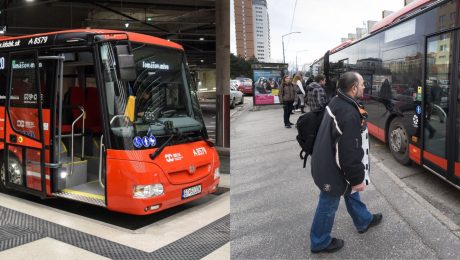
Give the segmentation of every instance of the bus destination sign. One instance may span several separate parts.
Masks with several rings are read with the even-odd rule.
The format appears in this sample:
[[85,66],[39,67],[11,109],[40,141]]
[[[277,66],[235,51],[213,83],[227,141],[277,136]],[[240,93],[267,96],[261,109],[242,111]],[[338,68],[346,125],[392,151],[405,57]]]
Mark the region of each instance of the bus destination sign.
[[47,36],[39,36],[35,37],[22,39],[0,41],[0,49],[19,48],[23,47],[38,46],[42,46],[49,45],[50,40],[49,38],[51,37]]

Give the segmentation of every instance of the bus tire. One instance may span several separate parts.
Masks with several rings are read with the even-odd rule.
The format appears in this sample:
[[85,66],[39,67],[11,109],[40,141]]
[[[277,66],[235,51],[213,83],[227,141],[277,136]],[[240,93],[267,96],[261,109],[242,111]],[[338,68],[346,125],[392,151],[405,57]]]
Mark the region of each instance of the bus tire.
[[[18,159],[17,157],[10,153],[9,158],[9,165],[8,169],[10,182],[11,182],[18,185],[22,185],[23,183],[23,170],[22,165]],[[3,155],[1,155],[2,157],[0,161],[0,190],[3,191],[7,191],[5,173],[6,173],[3,161]]]
[[409,138],[405,127],[401,119],[396,118],[391,121],[389,128],[388,135],[388,142],[391,153],[394,158],[400,163],[404,165],[410,164],[409,151]]

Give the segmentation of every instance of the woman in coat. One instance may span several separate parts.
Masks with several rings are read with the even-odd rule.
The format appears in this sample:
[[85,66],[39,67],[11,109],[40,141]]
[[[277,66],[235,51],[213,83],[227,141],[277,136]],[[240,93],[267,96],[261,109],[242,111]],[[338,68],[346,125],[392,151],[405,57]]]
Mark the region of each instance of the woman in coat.
[[291,125],[295,125],[289,121],[290,115],[293,107],[293,103],[294,101],[297,97],[297,91],[296,86],[295,86],[291,83],[291,79],[289,75],[284,75],[280,86],[279,95],[278,93],[280,102],[282,102],[284,111],[284,123],[286,128],[291,128]]
[[302,114],[306,112],[304,111],[305,103],[305,93],[304,89],[302,85],[301,77],[298,75],[296,75],[293,80],[293,82],[297,88],[297,96],[294,102],[293,107],[296,107],[296,104],[297,106],[300,100],[300,106],[301,112]]

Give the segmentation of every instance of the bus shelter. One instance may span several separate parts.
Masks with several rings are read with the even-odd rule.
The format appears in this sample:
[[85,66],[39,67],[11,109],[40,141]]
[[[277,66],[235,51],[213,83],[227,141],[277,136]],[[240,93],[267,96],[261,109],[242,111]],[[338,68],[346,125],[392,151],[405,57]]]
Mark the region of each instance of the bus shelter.
[[281,84],[282,77],[288,69],[288,64],[280,63],[256,63],[251,66],[253,74],[253,102],[254,106],[268,105],[281,104],[278,95],[279,91],[279,87]]

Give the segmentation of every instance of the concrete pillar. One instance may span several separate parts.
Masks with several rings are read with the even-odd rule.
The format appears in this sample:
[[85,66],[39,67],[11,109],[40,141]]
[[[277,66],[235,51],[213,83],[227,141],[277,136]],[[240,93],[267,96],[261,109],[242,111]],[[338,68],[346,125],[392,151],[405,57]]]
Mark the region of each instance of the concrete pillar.
[[219,147],[230,148],[230,103],[230,92],[229,88],[230,72],[230,0],[220,0],[216,2],[216,107],[216,145]]

